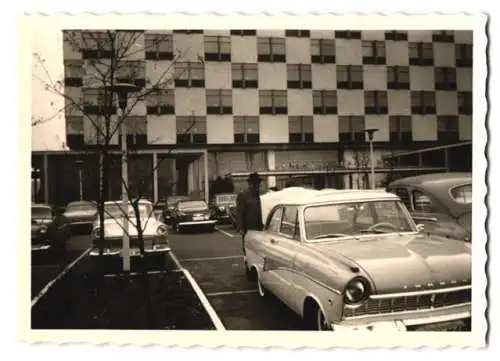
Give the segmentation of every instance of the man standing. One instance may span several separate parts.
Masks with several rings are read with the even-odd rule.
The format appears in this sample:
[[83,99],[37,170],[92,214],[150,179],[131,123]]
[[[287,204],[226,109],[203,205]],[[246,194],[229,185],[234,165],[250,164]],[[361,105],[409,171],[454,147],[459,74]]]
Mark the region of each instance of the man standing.
[[242,247],[244,256],[246,256],[245,249],[245,236],[248,230],[263,230],[261,202],[260,199],[260,187],[261,179],[257,172],[253,172],[249,176],[247,180],[249,186],[248,190],[241,193],[237,196],[236,211],[236,223],[237,229],[242,235]]

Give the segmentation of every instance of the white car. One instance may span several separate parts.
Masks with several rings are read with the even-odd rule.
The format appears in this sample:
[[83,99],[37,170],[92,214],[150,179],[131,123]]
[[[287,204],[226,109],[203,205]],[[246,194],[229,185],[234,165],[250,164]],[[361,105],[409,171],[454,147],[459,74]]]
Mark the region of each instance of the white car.
[[139,221],[138,223],[134,208],[130,202],[126,210],[123,209],[122,201],[118,200],[105,202],[104,206],[105,212],[104,227],[100,226],[99,216],[93,225],[92,235],[94,247],[90,253],[91,256],[99,256],[99,244],[101,237],[101,232],[104,232],[104,256],[111,256],[120,255],[122,251],[122,241],[124,233],[124,220],[128,220],[128,228],[127,233],[130,238],[130,256],[135,257],[140,255],[140,244],[138,234],[138,229],[142,230],[145,253],[160,253],[170,251],[168,237],[167,226],[155,216],[152,202],[145,200],[138,201]]

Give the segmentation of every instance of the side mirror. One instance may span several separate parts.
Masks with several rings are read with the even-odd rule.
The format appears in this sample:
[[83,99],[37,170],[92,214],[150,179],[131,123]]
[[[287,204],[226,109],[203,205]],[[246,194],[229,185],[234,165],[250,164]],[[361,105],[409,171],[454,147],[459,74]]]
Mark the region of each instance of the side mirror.
[[417,223],[416,228],[419,233],[423,232],[425,228],[423,224],[418,224]]

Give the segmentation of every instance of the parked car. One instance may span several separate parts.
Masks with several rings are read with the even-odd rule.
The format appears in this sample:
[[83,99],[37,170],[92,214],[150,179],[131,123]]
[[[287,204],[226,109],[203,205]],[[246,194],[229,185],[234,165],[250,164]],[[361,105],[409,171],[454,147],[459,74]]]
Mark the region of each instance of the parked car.
[[164,222],[163,213],[165,208],[166,200],[161,200],[157,202],[156,202],[153,207],[154,214],[156,218],[157,219]]
[[[130,254],[132,258],[140,256],[140,244],[137,226],[138,224],[134,209],[130,201],[125,210],[121,201],[108,201],[104,203],[105,214],[104,227],[101,227],[99,219],[96,219],[93,226],[92,235],[94,246],[90,253],[90,256],[98,256],[101,232],[104,232],[104,256],[119,256],[122,251],[122,242],[124,231],[124,219],[128,220],[128,234],[130,237]],[[167,228],[166,224],[155,218],[153,210],[153,206],[152,202],[145,200],[138,201],[139,220],[143,235],[145,253],[164,253],[170,251]]]
[[67,242],[70,237],[70,232],[67,221],[64,216],[57,212],[55,208],[46,204],[31,204],[31,251],[51,251],[57,256],[61,256],[64,252],[66,248]]
[[214,196],[213,200],[210,205],[211,212],[219,224],[227,224],[231,223],[230,208],[236,206],[236,201],[237,195],[233,193],[222,193]]
[[87,201],[75,201],[67,204],[67,205],[63,214],[68,221],[69,225],[71,231],[77,231],[81,230],[89,233],[92,229],[92,225],[98,214],[97,206],[95,202]]
[[214,232],[217,221],[213,216],[206,202],[202,201],[183,200],[178,202],[172,214],[172,225],[176,232],[181,232],[183,229],[196,227],[197,228],[204,228]]
[[423,224],[426,232],[449,237],[467,240],[471,240],[472,210],[472,173],[463,173],[449,172],[420,175],[397,180],[389,184],[387,190],[398,195],[406,205],[416,223]]
[[187,200],[190,198],[187,196],[182,195],[178,195],[176,196],[172,196],[168,197],[164,205],[163,212],[163,216],[164,222],[168,223],[166,224],[171,224],[172,213],[176,206],[178,202],[183,200]]
[[249,230],[245,238],[246,259],[245,263],[248,279],[257,281],[258,291],[262,297],[272,294],[303,318],[307,329],[324,330],[470,330],[471,298],[471,275],[472,259],[470,243],[420,232],[398,195],[376,190],[360,190],[323,192],[314,190],[294,191],[283,190],[262,196],[264,229],[260,231]]

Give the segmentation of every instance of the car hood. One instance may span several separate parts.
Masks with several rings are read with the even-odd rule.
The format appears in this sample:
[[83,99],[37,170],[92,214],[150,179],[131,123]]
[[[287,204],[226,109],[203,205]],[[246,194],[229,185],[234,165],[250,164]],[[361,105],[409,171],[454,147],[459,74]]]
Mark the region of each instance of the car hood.
[[[123,219],[106,219],[104,222],[104,231],[106,236],[122,236],[124,232],[123,227]],[[145,217],[140,219],[141,228],[143,229],[143,235],[154,235],[159,225],[162,224],[153,217],[145,218]],[[131,236],[136,236],[138,235],[135,218],[134,220],[129,220],[128,234]],[[96,221],[95,226],[97,226],[100,224]]]
[[314,245],[319,252],[334,260],[345,258],[358,265],[365,274],[372,282],[377,293],[407,292],[427,287],[438,287],[470,283],[472,262],[471,249],[467,243],[435,236],[417,234],[415,235],[390,235],[367,237],[357,240],[351,239]]
[[196,209],[182,210],[180,212],[187,215],[199,214],[202,213],[204,214],[209,213],[209,210],[205,208],[201,209],[200,207],[200,209]]

